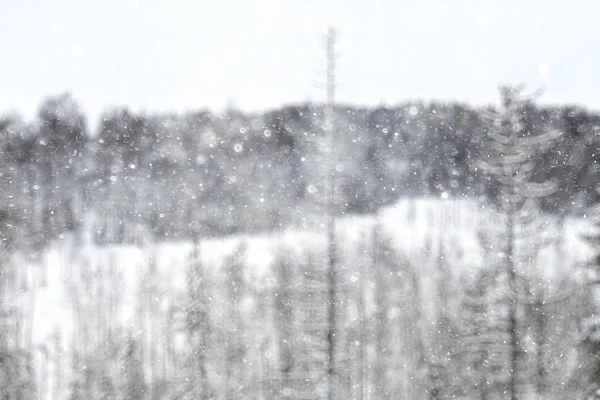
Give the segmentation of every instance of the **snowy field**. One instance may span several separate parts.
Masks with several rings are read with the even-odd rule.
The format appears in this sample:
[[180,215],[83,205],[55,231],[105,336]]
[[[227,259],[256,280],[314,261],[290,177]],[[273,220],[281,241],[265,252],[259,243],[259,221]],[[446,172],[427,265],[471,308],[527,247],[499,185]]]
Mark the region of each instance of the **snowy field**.
[[[185,338],[182,332],[180,312],[186,301],[191,255],[195,247],[189,242],[148,243],[142,247],[130,246],[98,247],[82,237],[76,238],[67,235],[56,242],[35,261],[29,254],[20,254],[14,261],[17,292],[4,294],[23,307],[22,319],[15,328],[24,347],[34,349],[35,365],[40,399],[64,398],[75,375],[86,370],[85,354],[106,351],[107,343],[117,337],[135,337],[145,358],[146,377],[167,379],[177,367]],[[337,221],[340,250],[341,285],[357,285],[361,280],[361,263],[352,263],[370,252],[374,225],[379,224],[379,236],[388,238],[394,250],[416,267],[423,290],[422,302],[426,318],[433,318],[435,311],[435,294],[441,254],[450,271],[451,280],[446,285],[460,285],[461,276],[481,268],[486,259],[478,237],[481,231],[499,223],[472,201],[423,199],[402,201],[383,210],[376,216],[349,216]],[[246,355],[266,369],[276,352],[272,336],[272,317],[264,309],[276,285],[275,265],[282,250],[299,266],[309,259],[324,260],[324,230],[287,230],[260,235],[232,237],[203,241],[198,249],[205,278],[212,283],[210,319],[217,322],[225,311],[226,295],[217,287],[227,279],[225,266],[236,257],[242,267],[243,291],[241,301],[241,313],[252,348]],[[564,230],[559,243],[544,251],[532,263],[550,276],[571,273],[589,257],[587,246],[578,238],[586,229],[587,221],[567,220],[561,225]],[[80,360],[74,361],[73,349],[78,349]],[[373,278],[367,273],[363,285]],[[116,358],[107,354],[107,360]]]

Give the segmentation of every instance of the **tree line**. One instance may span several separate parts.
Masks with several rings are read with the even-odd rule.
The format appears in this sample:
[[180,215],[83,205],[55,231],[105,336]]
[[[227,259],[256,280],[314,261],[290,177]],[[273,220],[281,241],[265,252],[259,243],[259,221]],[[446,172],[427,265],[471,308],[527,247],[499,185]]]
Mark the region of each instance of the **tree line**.
[[[132,243],[148,237],[164,239],[190,238],[197,232],[210,236],[277,229],[283,226],[307,226],[311,215],[321,215],[325,202],[323,178],[327,172],[324,106],[314,105],[293,106],[249,116],[232,109],[220,116],[204,110],[181,115],[136,114],[125,108],[104,112],[94,133],[87,128],[86,118],[72,96],[64,94],[43,101],[35,121],[25,121],[13,114],[0,118],[0,182],[3,194],[1,208],[11,222],[6,228],[34,249],[66,231],[81,229],[86,218],[91,221],[97,243]],[[343,214],[370,213],[403,197],[440,196],[483,198],[495,202],[500,185],[478,163],[489,143],[489,122],[482,117],[486,110],[459,104],[414,102],[392,107],[369,109],[335,106],[336,149],[342,156],[336,163],[336,210]],[[564,133],[555,145],[536,155],[533,174],[536,179],[555,179],[559,189],[540,201],[544,212],[578,214],[600,199],[594,187],[598,177],[600,114],[573,107],[538,107],[532,100],[521,107],[523,129],[532,134],[553,129]]]

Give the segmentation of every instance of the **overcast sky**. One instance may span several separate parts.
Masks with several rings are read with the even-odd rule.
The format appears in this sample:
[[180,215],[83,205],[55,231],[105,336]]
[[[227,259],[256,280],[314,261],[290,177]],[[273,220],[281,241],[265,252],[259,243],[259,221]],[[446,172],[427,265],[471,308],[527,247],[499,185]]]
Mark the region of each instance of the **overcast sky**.
[[360,105],[393,104],[409,99],[457,100],[480,104],[496,101],[499,82],[525,82],[532,90],[542,85],[547,89],[541,101],[552,103],[576,103],[600,110],[600,51],[600,2],[577,0],[455,0],[451,1],[397,0],[249,0],[150,0],[27,0],[3,2],[0,27],[0,111],[16,110],[31,118],[45,96],[70,91],[94,122],[104,107],[126,105],[136,110],[179,111],[204,108],[220,111],[230,102],[242,110],[258,110],[325,98],[319,85],[325,68],[323,41],[328,24],[334,24],[340,32],[338,65],[339,100]]

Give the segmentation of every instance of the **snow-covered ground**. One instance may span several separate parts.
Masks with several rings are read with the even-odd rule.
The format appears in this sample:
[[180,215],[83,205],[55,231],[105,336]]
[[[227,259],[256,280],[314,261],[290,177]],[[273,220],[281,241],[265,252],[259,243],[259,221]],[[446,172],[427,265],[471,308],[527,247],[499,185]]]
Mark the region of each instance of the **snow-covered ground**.
[[[89,352],[102,347],[109,336],[118,332],[136,335],[146,348],[160,342],[172,331],[173,343],[178,344],[176,311],[185,303],[192,242],[151,243],[142,247],[130,246],[99,247],[81,238],[64,236],[34,260],[25,253],[14,260],[19,285],[7,296],[23,307],[21,326],[17,328],[22,345],[34,349],[35,363],[40,398],[49,399],[67,392],[73,371],[70,354],[72,348],[85,349]],[[401,200],[394,206],[384,209],[376,216],[349,216],[339,220],[337,226],[342,260],[351,260],[368,250],[374,227],[378,222],[382,236],[389,237],[394,248],[417,267],[426,293],[435,286],[435,275],[441,251],[454,279],[483,266],[484,256],[477,233],[499,223],[474,202],[445,199]],[[208,282],[220,282],[223,267],[243,244],[243,276],[246,286],[242,311],[249,319],[256,318],[261,295],[265,296],[275,283],[274,268],[278,254],[283,249],[295,259],[299,260],[313,255],[324,260],[325,229],[310,231],[287,230],[254,236],[242,235],[216,240],[202,241],[199,252]],[[546,270],[560,273],[571,271],[588,257],[588,249],[579,236],[585,229],[586,221],[566,219],[561,243],[561,257],[557,256],[557,247],[541,253],[537,263]],[[157,358],[169,363],[166,346],[155,349]],[[342,276],[355,281],[353,269],[348,265],[348,274]],[[425,309],[432,314],[435,299],[431,298]],[[213,314],[220,305],[215,297]]]

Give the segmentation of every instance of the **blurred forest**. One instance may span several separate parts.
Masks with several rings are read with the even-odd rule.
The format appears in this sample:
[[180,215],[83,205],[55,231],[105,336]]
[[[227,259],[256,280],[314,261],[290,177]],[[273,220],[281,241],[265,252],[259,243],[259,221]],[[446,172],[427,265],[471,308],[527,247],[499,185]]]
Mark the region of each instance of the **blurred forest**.
[[[321,215],[324,204],[323,177],[327,169],[323,105],[291,106],[257,115],[245,115],[232,109],[223,116],[204,111],[180,115],[144,115],[120,108],[103,114],[96,132],[89,132],[84,115],[71,95],[66,94],[44,100],[35,121],[25,121],[13,114],[0,119],[2,210],[11,221],[10,235],[19,238],[19,244],[39,249],[62,232],[82,229],[85,214],[94,214],[94,240],[98,243],[134,243],[148,236],[155,240],[189,238],[196,233],[206,237],[270,230],[290,226],[305,226],[312,215]],[[489,142],[487,123],[479,110],[462,104],[409,103],[393,108],[364,109],[336,106],[336,151],[340,154],[336,166],[336,211],[340,214],[368,214],[401,198],[450,196],[495,201],[499,184],[478,166]],[[563,133],[553,146],[535,154],[534,180],[556,179],[557,190],[539,202],[544,213],[580,215],[600,198],[595,190],[600,172],[599,151],[600,114],[573,107],[537,107],[534,102],[524,103],[521,118],[528,135],[553,130]]]
[[[600,113],[573,106],[542,107],[515,88],[503,88],[500,107],[473,107],[465,104],[416,102],[370,109],[335,105],[335,149],[327,150],[326,106],[311,104],[287,107],[253,115],[231,109],[220,115],[205,110],[182,115],[135,113],[125,108],[106,111],[93,132],[75,99],[67,93],[44,100],[34,122],[9,113],[0,119],[0,318],[0,392],[4,399],[317,399],[529,399],[600,398],[600,329],[598,288],[600,267],[600,215]],[[41,309],[55,300],[69,322],[49,324]],[[333,203],[327,198],[326,183],[331,159],[335,170]],[[334,233],[328,237],[323,230],[328,213],[335,217]],[[333,322],[326,308],[331,290],[337,294]],[[336,280],[328,282],[325,258],[332,259]],[[266,246],[262,258],[250,257],[259,242]],[[328,357],[336,360],[328,370]]]

